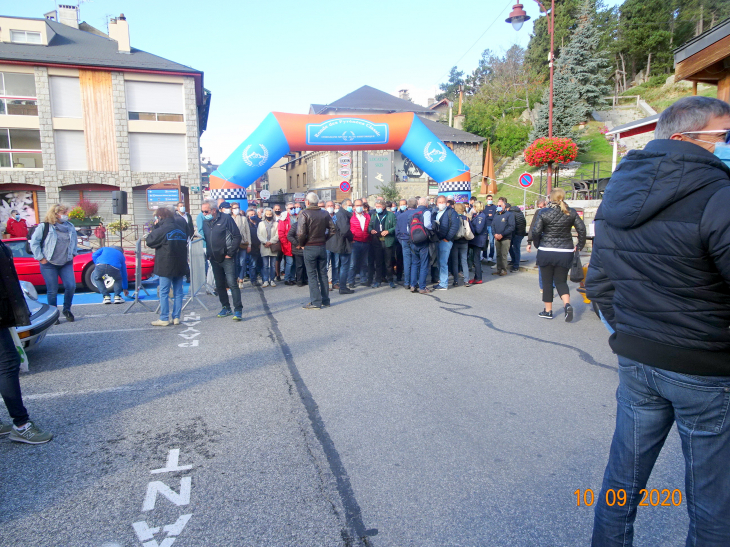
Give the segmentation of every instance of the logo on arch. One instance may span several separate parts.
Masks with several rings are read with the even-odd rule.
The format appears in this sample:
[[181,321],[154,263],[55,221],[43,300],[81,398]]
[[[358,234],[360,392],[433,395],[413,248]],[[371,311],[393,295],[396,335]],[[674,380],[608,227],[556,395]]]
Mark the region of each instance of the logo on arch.
[[431,148],[432,142],[429,141],[426,145],[424,149],[424,155],[425,159],[429,162],[442,162],[446,159],[447,155],[446,149],[442,143],[436,143],[436,148]]
[[262,144],[258,145],[261,150],[261,153],[253,151],[249,153],[249,149],[251,149],[253,145],[248,145],[244,150],[242,156],[243,160],[249,167],[253,167],[255,164],[259,166],[263,166],[267,162],[269,155],[267,148]]
[[306,124],[306,143],[310,145],[326,145],[343,144],[354,145],[377,144],[386,145],[389,139],[389,127],[387,123],[374,123],[366,120],[355,118],[338,118],[329,120],[316,124]]

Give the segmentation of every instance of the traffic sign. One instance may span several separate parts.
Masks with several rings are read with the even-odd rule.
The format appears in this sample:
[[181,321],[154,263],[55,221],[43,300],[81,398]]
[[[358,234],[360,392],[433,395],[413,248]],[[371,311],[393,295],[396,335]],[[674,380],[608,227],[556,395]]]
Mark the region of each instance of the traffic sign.
[[260,190],[260,197],[264,200],[268,200],[271,196],[271,195],[270,191],[266,190],[262,190],[261,192]]
[[339,187],[341,191],[341,192],[346,193],[350,191],[350,183],[347,181],[342,181]]
[[520,186],[524,188],[528,188],[533,184],[534,180],[533,176],[529,173],[522,173],[519,178],[519,182]]

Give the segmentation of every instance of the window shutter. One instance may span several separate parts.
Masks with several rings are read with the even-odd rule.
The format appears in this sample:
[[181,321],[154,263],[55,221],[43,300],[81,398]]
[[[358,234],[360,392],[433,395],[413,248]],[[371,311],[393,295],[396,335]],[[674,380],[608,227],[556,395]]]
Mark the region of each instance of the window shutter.
[[129,133],[130,158],[131,170],[137,172],[187,172],[186,139],[185,135],[148,133]]
[[317,181],[317,160],[315,157],[314,160],[312,163],[312,181],[315,182]]
[[86,145],[85,139],[83,131],[54,130],[54,135],[56,155],[57,169],[61,171],[74,170],[87,170]]
[[51,76],[49,79],[50,83],[52,110],[52,117],[75,118],[82,118],[82,113],[79,78]]
[[173,84],[150,82],[125,81],[126,101],[128,112],[140,112],[184,114],[183,96],[181,84]]

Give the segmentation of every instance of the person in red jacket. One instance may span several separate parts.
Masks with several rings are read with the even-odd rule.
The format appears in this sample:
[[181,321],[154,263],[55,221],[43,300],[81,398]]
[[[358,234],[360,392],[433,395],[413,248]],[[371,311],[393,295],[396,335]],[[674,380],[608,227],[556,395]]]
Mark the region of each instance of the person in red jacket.
[[293,255],[291,243],[287,237],[291,226],[291,219],[287,210],[280,213],[278,224],[278,233],[281,246],[281,250],[283,254],[283,260],[285,260],[285,276],[284,284],[290,286],[296,284],[294,280]]
[[6,231],[10,237],[21,237],[25,238],[28,234],[28,227],[24,218],[23,220],[17,210],[12,210],[6,226]]
[[[360,273],[360,280],[364,287],[367,285],[367,277],[366,272],[369,249],[370,249],[370,236],[368,228],[370,221],[370,215],[364,211],[362,200],[357,199],[354,203],[354,213],[350,221],[351,230],[353,235],[352,264],[348,279],[348,284],[351,289],[354,288],[354,282],[356,273]],[[342,285],[343,281],[341,278],[340,282]]]

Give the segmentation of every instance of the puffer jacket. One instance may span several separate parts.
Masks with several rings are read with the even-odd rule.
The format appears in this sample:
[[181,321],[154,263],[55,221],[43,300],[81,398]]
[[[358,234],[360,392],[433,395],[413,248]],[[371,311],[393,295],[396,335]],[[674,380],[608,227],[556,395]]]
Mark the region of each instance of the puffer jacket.
[[155,226],[146,238],[146,246],[155,249],[155,256],[154,273],[161,277],[174,278],[186,275],[188,266],[187,247],[188,233],[186,227],[187,223],[181,218],[179,222],[174,218],[165,218]]
[[617,331],[608,341],[615,353],[651,366],[685,374],[713,376],[730,376],[730,187],[730,169],[713,154],[692,143],[670,140],[653,140],[641,151],[631,150],[613,174],[596,217],[596,234],[586,282],[587,295],[597,303],[603,314]]
[[241,234],[235,222],[231,216],[224,213],[218,212],[216,217],[210,220],[204,220],[203,225],[204,236],[206,243],[206,251],[208,259],[217,262],[222,263],[226,256],[235,257],[239,249],[241,240]]
[[481,248],[485,247],[487,241],[488,233],[487,215],[483,212],[481,212],[473,216],[470,222],[470,226],[475,238],[468,242],[471,247]]
[[512,236],[515,237],[523,237],[527,235],[526,229],[527,225],[525,216],[521,209],[517,206],[512,206],[509,211],[514,215],[515,221],[515,230]]
[[277,224],[278,235],[281,246],[282,253],[286,256],[292,256],[292,246],[288,238],[288,234],[291,227],[291,218],[287,211],[286,217],[282,220],[280,219]]
[[533,241],[539,242],[539,249],[543,250],[552,249],[572,249],[576,246],[573,240],[572,230],[574,226],[578,234],[577,250],[581,250],[586,244],[586,229],[582,220],[574,208],[570,208],[567,216],[561,209],[559,204],[551,202],[536,219],[531,236]]

